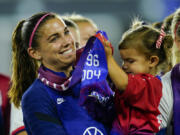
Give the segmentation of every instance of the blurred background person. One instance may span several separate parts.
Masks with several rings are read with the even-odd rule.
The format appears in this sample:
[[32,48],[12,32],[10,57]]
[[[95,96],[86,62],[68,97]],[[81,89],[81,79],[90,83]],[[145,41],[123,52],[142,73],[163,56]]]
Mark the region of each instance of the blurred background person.
[[75,23],[71,20],[69,19],[65,16],[62,17],[62,18],[65,23],[72,34],[75,41],[76,49],[80,48],[80,33],[79,28],[76,23]]
[[3,135],[9,135],[9,130],[10,114],[10,107],[9,100],[7,94],[9,89],[10,83],[9,85],[10,81],[10,78],[8,76],[1,74],[0,75],[0,133]]
[[69,18],[69,19],[75,22],[78,26],[80,33],[80,48],[86,45],[87,42],[90,37],[94,35],[97,31],[98,30],[97,25],[93,22],[94,21],[90,19],[81,15],[77,14],[73,14],[67,17]]

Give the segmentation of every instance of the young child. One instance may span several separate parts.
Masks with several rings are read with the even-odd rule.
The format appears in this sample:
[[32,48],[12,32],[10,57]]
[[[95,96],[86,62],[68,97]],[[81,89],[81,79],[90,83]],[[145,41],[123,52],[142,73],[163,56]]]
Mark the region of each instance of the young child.
[[122,68],[116,63],[112,55],[112,51],[110,47],[108,42],[105,42],[105,48],[108,67],[110,77],[116,87],[115,94],[115,98],[114,102],[116,107],[117,119],[114,120],[113,125],[112,134],[115,133],[123,132],[123,135],[146,134],[152,134],[158,132],[160,128],[161,121],[160,112],[158,108],[162,94],[162,85],[159,77],[153,76],[158,73],[158,68],[168,57],[168,52],[172,46],[172,38],[170,35],[166,35],[162,28],[161,32],[148,25],[143,25],[143,23],[137,20],[132,24],[131,29],[124,33],[123,37],[119,44],[119,49],[123,64]]

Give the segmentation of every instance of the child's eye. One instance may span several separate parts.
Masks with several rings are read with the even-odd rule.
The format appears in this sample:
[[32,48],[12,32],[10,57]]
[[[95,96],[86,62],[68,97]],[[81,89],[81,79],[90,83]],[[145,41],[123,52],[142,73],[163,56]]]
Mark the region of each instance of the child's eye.
[[68,30],[67,30],[65,31],[65,35],[67,35],[71,32]]
[[129,59],[128,62],[131,63],[132,63],[136,60]]

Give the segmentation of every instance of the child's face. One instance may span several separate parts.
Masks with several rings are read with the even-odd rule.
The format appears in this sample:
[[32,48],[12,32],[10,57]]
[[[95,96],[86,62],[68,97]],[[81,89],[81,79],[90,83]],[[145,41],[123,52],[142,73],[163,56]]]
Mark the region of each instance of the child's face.
[[147,59],[144,54],[140,53],[135,49],[131,48],[127,48],[129,49],[120,49],[120,54],[123,61],[123,63],[122,67],[124,71],[128,74],[132,74],[145,73],[150,73],[150,60]]

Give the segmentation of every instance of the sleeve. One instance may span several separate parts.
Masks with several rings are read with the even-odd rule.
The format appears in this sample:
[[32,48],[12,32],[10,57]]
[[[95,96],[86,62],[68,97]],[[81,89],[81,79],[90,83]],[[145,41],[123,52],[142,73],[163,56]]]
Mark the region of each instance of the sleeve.
[[145,111],[149,111],[156,112],[159,105],[160,100],[162,96],[162,85],[160,80],[156,77],[152,75],[148,74],[140,74],[134,75],[130,74],[129,76],[128,74],[128,84],[125,91],[122,93],[119,92],[121,91],[116,90],[115,95],[118,97],[115,99],[121,100],[123,99],[127,105],[138,108]]
[[11,108],[10,123],[10,135],[16,135],[17,133],[21,133],[20,132],[25,130],[24,124],[23,121],[23,116],[21,107],[17,108],[15,107],[13,103],[11,104]]
[[162,88],[163,95],[160,101],[160,104],[159,109],[161,113],[162,117],[162,121],[161,126],[162,128],[166,128],[168,124],[169,126],[172,119],[173,109],[173,92],[171,82],[171,71],[167,73],[162,77],[162,81],[163,89]]
[[26,129],[28,133],[28,135],[66,135],[65,129],[63,127],[58,117],[55,104],[51,98],[45,90],[39,88],[33,91],[28,91],[23,95],[22,102],[22,106],[24,121]]

